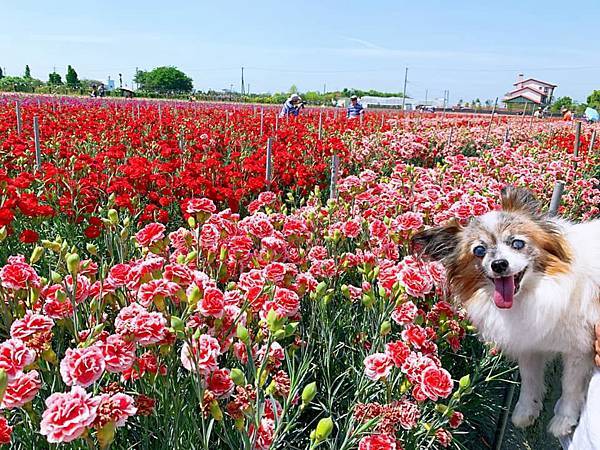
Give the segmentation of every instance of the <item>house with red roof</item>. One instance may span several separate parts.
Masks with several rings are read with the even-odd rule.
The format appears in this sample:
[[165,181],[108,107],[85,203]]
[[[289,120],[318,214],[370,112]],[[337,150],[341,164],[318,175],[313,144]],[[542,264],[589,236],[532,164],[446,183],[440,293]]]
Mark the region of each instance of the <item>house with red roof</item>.
[[557,85],[533,78],[524,78],[523,74],[518,74],[517,81],[513,84],[514,89],[507,93],[503,99],[507,108],[515,108],[522,107],[526,104],[531,104],[544,107],[550,104],[553,96],[553,92]]

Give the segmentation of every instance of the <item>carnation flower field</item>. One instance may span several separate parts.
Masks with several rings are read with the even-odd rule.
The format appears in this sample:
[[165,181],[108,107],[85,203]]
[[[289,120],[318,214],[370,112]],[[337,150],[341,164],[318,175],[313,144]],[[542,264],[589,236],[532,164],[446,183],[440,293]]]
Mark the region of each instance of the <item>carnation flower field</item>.
[[[480,343],[462,311],[452,303],[442,267],[411,255],[410,238],[417,231],[453,218],[464,221],[498,207],[499,191],[506,183],[530,187],[547,205],[556,179],[566,182],[560,214],[578,220],[599,216],[600,139],[591,147],[593,125],[583,125],[578,154],[574,154],[574,125],[568,122],[523,118],[369,111],[363,119],[350,121],[332,109],[309,108],[297,119],[276,119],[277,109],[240,105],[0,96],[0,442],[16,449],[49,448],[88,449],[349,449],[494,448],[506,390],[515,368],[490,345]],[[527,437],[510,429],[505,438],[516,449]],[[331,196],[332,156],[339,157],[338,181]],[[34,116],[39,124],[40,150],[36,161]],[[265,180],[270,156],[272,177]],[[17,127],[16,101],[22,122]]]

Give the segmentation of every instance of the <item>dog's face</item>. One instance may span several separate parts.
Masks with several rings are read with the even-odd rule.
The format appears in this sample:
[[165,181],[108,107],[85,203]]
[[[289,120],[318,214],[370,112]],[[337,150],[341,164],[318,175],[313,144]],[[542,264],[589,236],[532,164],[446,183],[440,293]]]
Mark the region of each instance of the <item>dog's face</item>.
[[463,227],[455,222],[419,233],[413,239],[413,244],[424,254],[435,260],[441,261],[446,267],[453,293],[461,301],[466,302],[479,290],[486,289],[498,308],[512,308],[515,297],[535,273],[545,274],[550,276],[568,272],[571,259],[568,246],[557,225],[539,213],[539,205],[533,196],[526,190],[509,187],[502,191],[502,210],[488,213],[478,218],[473,218],[467,226]]

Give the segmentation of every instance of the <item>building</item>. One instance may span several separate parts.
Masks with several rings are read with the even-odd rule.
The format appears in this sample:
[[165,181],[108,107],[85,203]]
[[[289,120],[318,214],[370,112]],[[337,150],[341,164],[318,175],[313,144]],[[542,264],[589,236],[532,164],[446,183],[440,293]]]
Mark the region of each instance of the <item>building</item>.
[[[382,97],[368,96],[364,96],[360,98],[360,103],[366,108],[402,108],[403,102],[403,97]],[[412,110],[416,105],[415,100],[407,97],[404,102],[404,106],[406,110]]]
[[107,82],[105,85],[105,89],[108,91],[113,91],[115,88],[115,80],[114,80],[110,78],[112,77],[108,76]]
[[527,104],[532,104],[543,107],[549,105],[552,101],[554,89],[558,86],[547,82],[532,78],[525,79],[523,74],[518,74],[517,81],[513,84],[514,89],[507,93],[503,99],[507,108],[514,108],[523,107]]

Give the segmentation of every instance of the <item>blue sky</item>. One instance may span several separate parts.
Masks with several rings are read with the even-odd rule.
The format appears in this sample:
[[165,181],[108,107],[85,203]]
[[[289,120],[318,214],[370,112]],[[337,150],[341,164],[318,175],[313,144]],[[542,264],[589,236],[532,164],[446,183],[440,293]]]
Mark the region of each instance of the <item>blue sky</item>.
[[0,0],[0,65],[10,74],[22,74],[25,64],[30,64],[33,76],[46,80],[54,66],[64,76],[67,64],[73,65],[82,78],[105,79],[122,73],[125,83],[130,84],[136,67],[147,70],[159,65],[175,65],[191,76],[197,89],[228,89],[232,83],[239,90],[241,65],[246,67],[245,78],[253,92],[286,90],[294,83],[301,91],[349,88],[402,91],[405,67],[409,67],[407,92],[412,98],[423,99],[427,89],[429,98],[441,97],[445,88],[450,90],[451,101],[494,98],[508,92],[518,72],[558,84],[557,94],[584,100],[591,90],[600,88],[600,39],[598,28],[600,0],[562,1],[463,1],[459,0],[381,1],[212,1],[67,1]]

